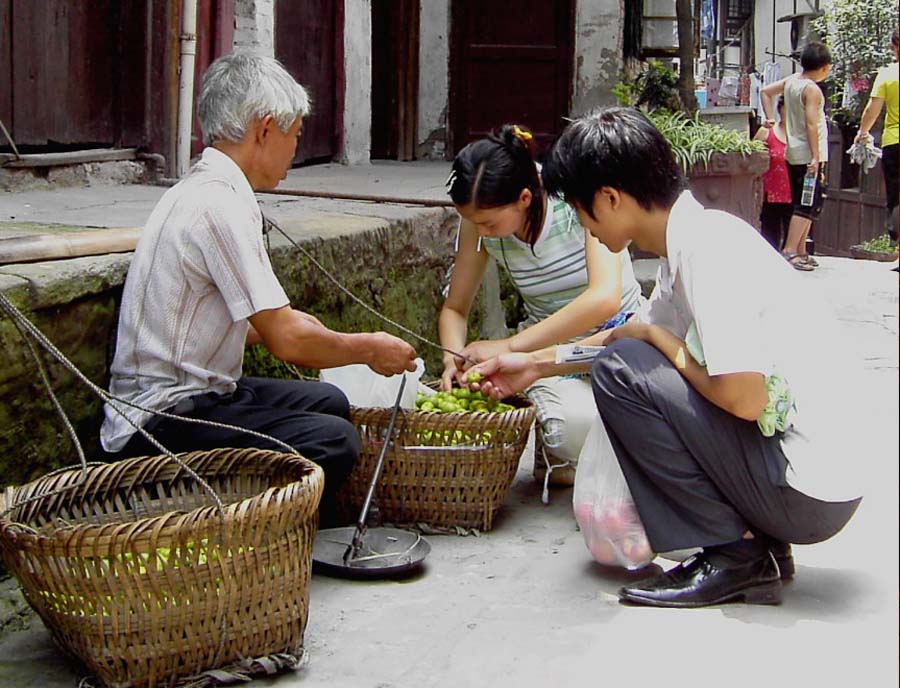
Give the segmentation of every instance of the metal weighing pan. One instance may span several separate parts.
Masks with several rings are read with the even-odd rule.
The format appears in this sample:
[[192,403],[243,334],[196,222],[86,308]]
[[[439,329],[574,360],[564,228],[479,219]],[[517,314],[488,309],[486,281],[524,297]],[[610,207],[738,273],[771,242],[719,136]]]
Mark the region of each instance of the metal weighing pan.
[[317,534],[313,548],[313,563],[315,569],[328,574],[348,577],[371,578],[388,577],[411,571],[421,565],[431,549],[430,544],[418,533],[387,527],[367,528],[366,522],[377,482],[382,468],[386,451],[391,441],[394,426],[406,380],[404,373],[381,449],[356,526],[352,526],[322,530]]
[[371,528],[366,531],[361,548],[355,557],[344,560],[344,555],[351,546],[357,527],[349,526],[320,531],[315,540],[313,551],[314,568],[318,571],[331,575],[364,578],[390,577],[409,572],[419,567],[431,550],[431,544],[416,532],[386,527]]

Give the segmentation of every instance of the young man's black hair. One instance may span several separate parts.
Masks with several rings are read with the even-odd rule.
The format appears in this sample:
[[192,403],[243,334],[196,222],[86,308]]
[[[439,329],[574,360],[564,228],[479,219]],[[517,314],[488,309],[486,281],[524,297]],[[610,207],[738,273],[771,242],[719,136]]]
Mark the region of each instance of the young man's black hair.
[[820,42],[810,42],[802,51],[800,60],[802,68],[806,71],[815,71],[832,63],[832,58],[829,50],[826,45]]
[[633,197],[642,208],[649,210],[655,207],[668,209],[673,205],[685,186],[684,176],[667,141],[651,122],[638,109],[613,107],[597,109],[570,124],[551,148],[542,169],[542,179],[548,194],[561,196],[593,217],[593,201],[595,193],[605,186],[617,189]]

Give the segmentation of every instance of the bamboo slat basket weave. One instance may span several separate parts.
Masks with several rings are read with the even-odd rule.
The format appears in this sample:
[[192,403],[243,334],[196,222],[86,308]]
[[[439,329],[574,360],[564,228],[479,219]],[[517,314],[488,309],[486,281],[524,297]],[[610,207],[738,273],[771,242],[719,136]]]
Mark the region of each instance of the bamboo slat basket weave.
[[[13,504],[21,504],[0,519],[0,547],[5,563],[18,580],[27,599],[61,646],[81,661],[104,685],[117,688],[176,685],[184,679],[204,686],[206,670],[234,667],[260,656],[269,667],[285,656],[300,657],[308,612],[312,545],[318,522],[317,510],[323,487],[322,469],[299,456],[255,449],[224,449],[179,455],[182,460],[214,489],[224,504],[224,523],[208,492],[167,456],[131,459],[89,468],[84,485],[51,496],[48,492],[80,481],[80,469],[57,473],[0,494],[0,513]],[[21,500],[47,495],[25,505]]]
[[[490,531],[494,517],[504,500],[515,475],[535,413],[533,405],[524,396],[505,401],[518,408],[504,413],[437,413],[401,409],[397,418],[393,441],[386,453],[383,467],[375,492],[375,500],[384,521],[399,524],[426,524],[438,527],[464,527]],[[351,420],[360,432],[362,447],[359,460],[337,496],[343,517],[355,520],[361,507],[384,440],[392,408],[351,408]]]

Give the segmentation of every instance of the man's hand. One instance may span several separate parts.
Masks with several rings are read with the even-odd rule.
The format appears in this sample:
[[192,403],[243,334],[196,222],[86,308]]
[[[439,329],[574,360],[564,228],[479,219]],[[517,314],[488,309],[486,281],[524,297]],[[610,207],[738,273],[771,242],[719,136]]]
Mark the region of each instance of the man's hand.
[[816,157],[807,164],[807,173],[811,173],[817,175],[818,175],[819,167],[820,163],[818,159]]
[[541,377],[532,353],[507,353],[474,366],[467,371],[468,379],[481,375],[477,382],[468,383],[470,387],[496,399],[503,399],[525,389]]
[[366,362],[372,370],[383,375],[391,375],[400,373],[404,371],[414,371],[416,367],[415,361],[416,353],[415,349],[402,339],[383,332],[370,333],[370,359]]
[[608,335],[603,343],[608,345],[617,340],[622,339],[635,339],[643,341],[650,341],[650,328],[655,326],[637,321],[633,319],[625,323],[608,331]]

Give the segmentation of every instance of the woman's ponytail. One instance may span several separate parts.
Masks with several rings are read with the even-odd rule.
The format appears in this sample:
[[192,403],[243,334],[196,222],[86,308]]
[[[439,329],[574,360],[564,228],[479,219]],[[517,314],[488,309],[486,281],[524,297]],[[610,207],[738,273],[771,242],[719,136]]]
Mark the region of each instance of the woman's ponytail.
[[467,145],[455,158],[447,184],[447,190],[455,205],[466,205],[472,202],[478,208],[494,208],[517,202],[523,189],[530,189],[533,198],[528,209],[525,230],[527,241],[532,249],[540,234],[545,208],[543,189],[533,154],[533,135],[527,128],[513,124],[506,124],[486,138]]

